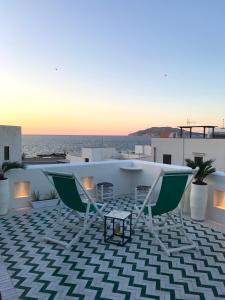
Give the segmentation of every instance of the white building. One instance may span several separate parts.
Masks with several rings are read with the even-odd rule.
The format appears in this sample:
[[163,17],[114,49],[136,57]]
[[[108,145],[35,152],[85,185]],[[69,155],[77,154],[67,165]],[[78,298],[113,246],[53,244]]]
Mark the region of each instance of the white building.
[[81,156],[79,156],[71,154],[67,154],[67,158],[71,163],[86,162],[94,162],[107,160],[122,159],[136,159],[147,160],[149,161],[151,157],[151,146],[149,145],[135,145],[135,151],[118,152],[115,148],[111,147],[86,147],[82,148]]
[[215,128],[214,131],[211,129],[208,130],[208,137],[212,138],[212,134],[215,138],[225,138],[225,128]]
[[201,158],[204,160],[215,159],[214,165],[218,170],[225,171],[225,139],[207,139],[199,138],[201,139],[179,138],[168,138],[164,139],[158,138],[152,138],[152,151],[153,153],[152,157],[152,161],[161,163],[165,163],[179,165],[184,165],[186,158],[194,159]]
[[82,148],[81,156],[79,156],[71,154],[67,154],[67,158],[71,163],[88,162],[102,161],[112,159],[116,157],[117,157],[117,152],[115,148],[111,147],[86,147]]
[[206,160],[211,159],[215,159],[214,165],[218,171],[225,171],[225,138],[217,138],[213,137],[207,138],[207,134],[204,138],[189,138],[185,137],[173,138],[152,138],[152,145],[151,143],[152,151],[152,161],[162,163],[180,165],[185,165],[185,159],[189,158],[194,160],[199,159]]
[[5,161],[21,161],[22,150],[21,133],[21,127],[17,126],[12,126],[0,125],[0,165]]

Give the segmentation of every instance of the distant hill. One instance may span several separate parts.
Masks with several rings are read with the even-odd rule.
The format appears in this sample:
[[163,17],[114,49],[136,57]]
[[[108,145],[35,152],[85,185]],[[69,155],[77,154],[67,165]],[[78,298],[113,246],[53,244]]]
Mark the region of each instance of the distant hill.
[[[137,131],[133,133],[130,133],[129,136],[138,136],[147,135],[153,137],[164,137],[175,136],[179,136],[180,130],[179,128],[167,127],[153,127]],[[202,136],[202,134],[200,133],[193,132],[192,135],[198,137]],[[186,136],[187,135],[190,133],[187,131],[183,130],[183,134],[184,132]]]

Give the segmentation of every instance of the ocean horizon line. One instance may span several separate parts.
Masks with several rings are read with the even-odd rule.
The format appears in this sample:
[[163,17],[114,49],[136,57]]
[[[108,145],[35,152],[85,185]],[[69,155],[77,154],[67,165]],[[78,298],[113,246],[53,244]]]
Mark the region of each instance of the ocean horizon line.
[[22,136],[93,136],[97,137],[101,136],[116,137],[121,137],[119,136],[124,137],[122,136],[126,137],[131,135],[129,134],[125,135],[115,134],[114,135],[110,134],[23,134],[22,132]]

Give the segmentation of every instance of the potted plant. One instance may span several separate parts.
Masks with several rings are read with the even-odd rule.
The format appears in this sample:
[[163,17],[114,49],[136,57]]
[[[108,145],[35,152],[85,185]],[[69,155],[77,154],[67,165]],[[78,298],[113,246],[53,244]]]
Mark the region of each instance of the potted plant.
[[191,217],[193,220],[200,221],[204,221],[206,212],[208,195],[208,186],[206,182],[204,180],[208,175],[215,172],[217,170],[211,164],[215,161],[213,160],[208,160],[204,161],[200,160],[196,161],[189,159],[184,160],[186,161],[187,166],[192,168],[193,169],[198,168],[198,170],[194,178],[194,180],[191,187],[190,200]]
[[9,179],[5,176],[6,172],[10,170],[11,169],[22,168],[24,169],[25,167],[23,163],[21,163],[14,161],[16,162],[3,162],[1,167],[0,170],[0,215],[4,215],[7,214],[9,206],[10,197],[9,184]]
[[39,208],[53,206],[57,205],[59,198],[58,200],[58,196],[55,190],[50,190],[47,194],[41,197],[41,195],[39,191],[33,191],[31,195],[32,201],[31,203],[33,208]]

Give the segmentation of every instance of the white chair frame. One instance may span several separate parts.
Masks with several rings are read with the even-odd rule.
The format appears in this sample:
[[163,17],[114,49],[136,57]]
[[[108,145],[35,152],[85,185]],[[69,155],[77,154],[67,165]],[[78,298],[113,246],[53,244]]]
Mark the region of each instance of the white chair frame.
[[[167,255],[169,255],[174,252],[186,250],[195,248],[198,249],[197,244],[191,240],[191,239],[187,234],[184,227],[182,210],[179,204],[177,208],[180,221],[178,224],[171,212],[166,213],[166,218],[163,222],[159,223],[155,226],[152,213],[152,208],[157,202],[150,203],[150,198],[160,178],[166,173],[168,174],[170,172],[165,172],[162,170],[157,177],[152,185],[152,186],[141,207],[139,208],[135,203],[135,210],[137,214],[137,217],[135,221],[133,227],[133,231],[137,225],[137,224],[141,217],[142,219],[152,235],[157,240],[159,244]],[[179,247],[171,248],[166,247],[162,241],[159,236],[159,232],[165,229],[171,229],[174,228],[179,228],[190,244],[188,245],[184,245]],[[190,175],[190,178],[187,183],[183,195],[187,191],[197,171],[198,170],[194,170],[192,175]],[[142,215],[144,210],[147,205],[148,209],[148,216]],[[174,223],[171,225],[166,225],[168,218]]]
[[[59,198],[57,214],[56,220],[53,226],[46,234],[44,238],[45,241],[47,241],[61,245],[67,249],[69,249],[72,245],[73,244],[77,242],[79,238],[83,235],[88,228],[94,223],[98,216],[104,221],[104,217],[103,210],[105,208],[106,204],[102,204],[102,205],[101,209],[98,208],[93,198],[87,193],[85,189],[82,185],[77,177],[73,174],[64,173],[58,172],[53,172],[43,171],[44,174],[55,189],[55,186],[53,182],[49,177],[52,174],[64,176],[62,175],[71,175],[71,177],[75,180],[75,184],[77,183],[81,189],[87,200],[87,207],[83,217],[81,212],[73,210],[69,208],[71,211],[66,214],[63,219],[61,219],[62,209],[62,205],[63,201]],[[64,222],[71,214],[75,215],[80,221],[80,222],[84,224],[81,226],[79,231],[75,236],[69,243],[50,237],[51,233],[53,232],[57,225],[66,225]],[[96,211],[94,215],[90,213],[90,207],[91,203],[95,207]],[[67,227],[74,228],[74,226],[69,226],[67,225]]]

